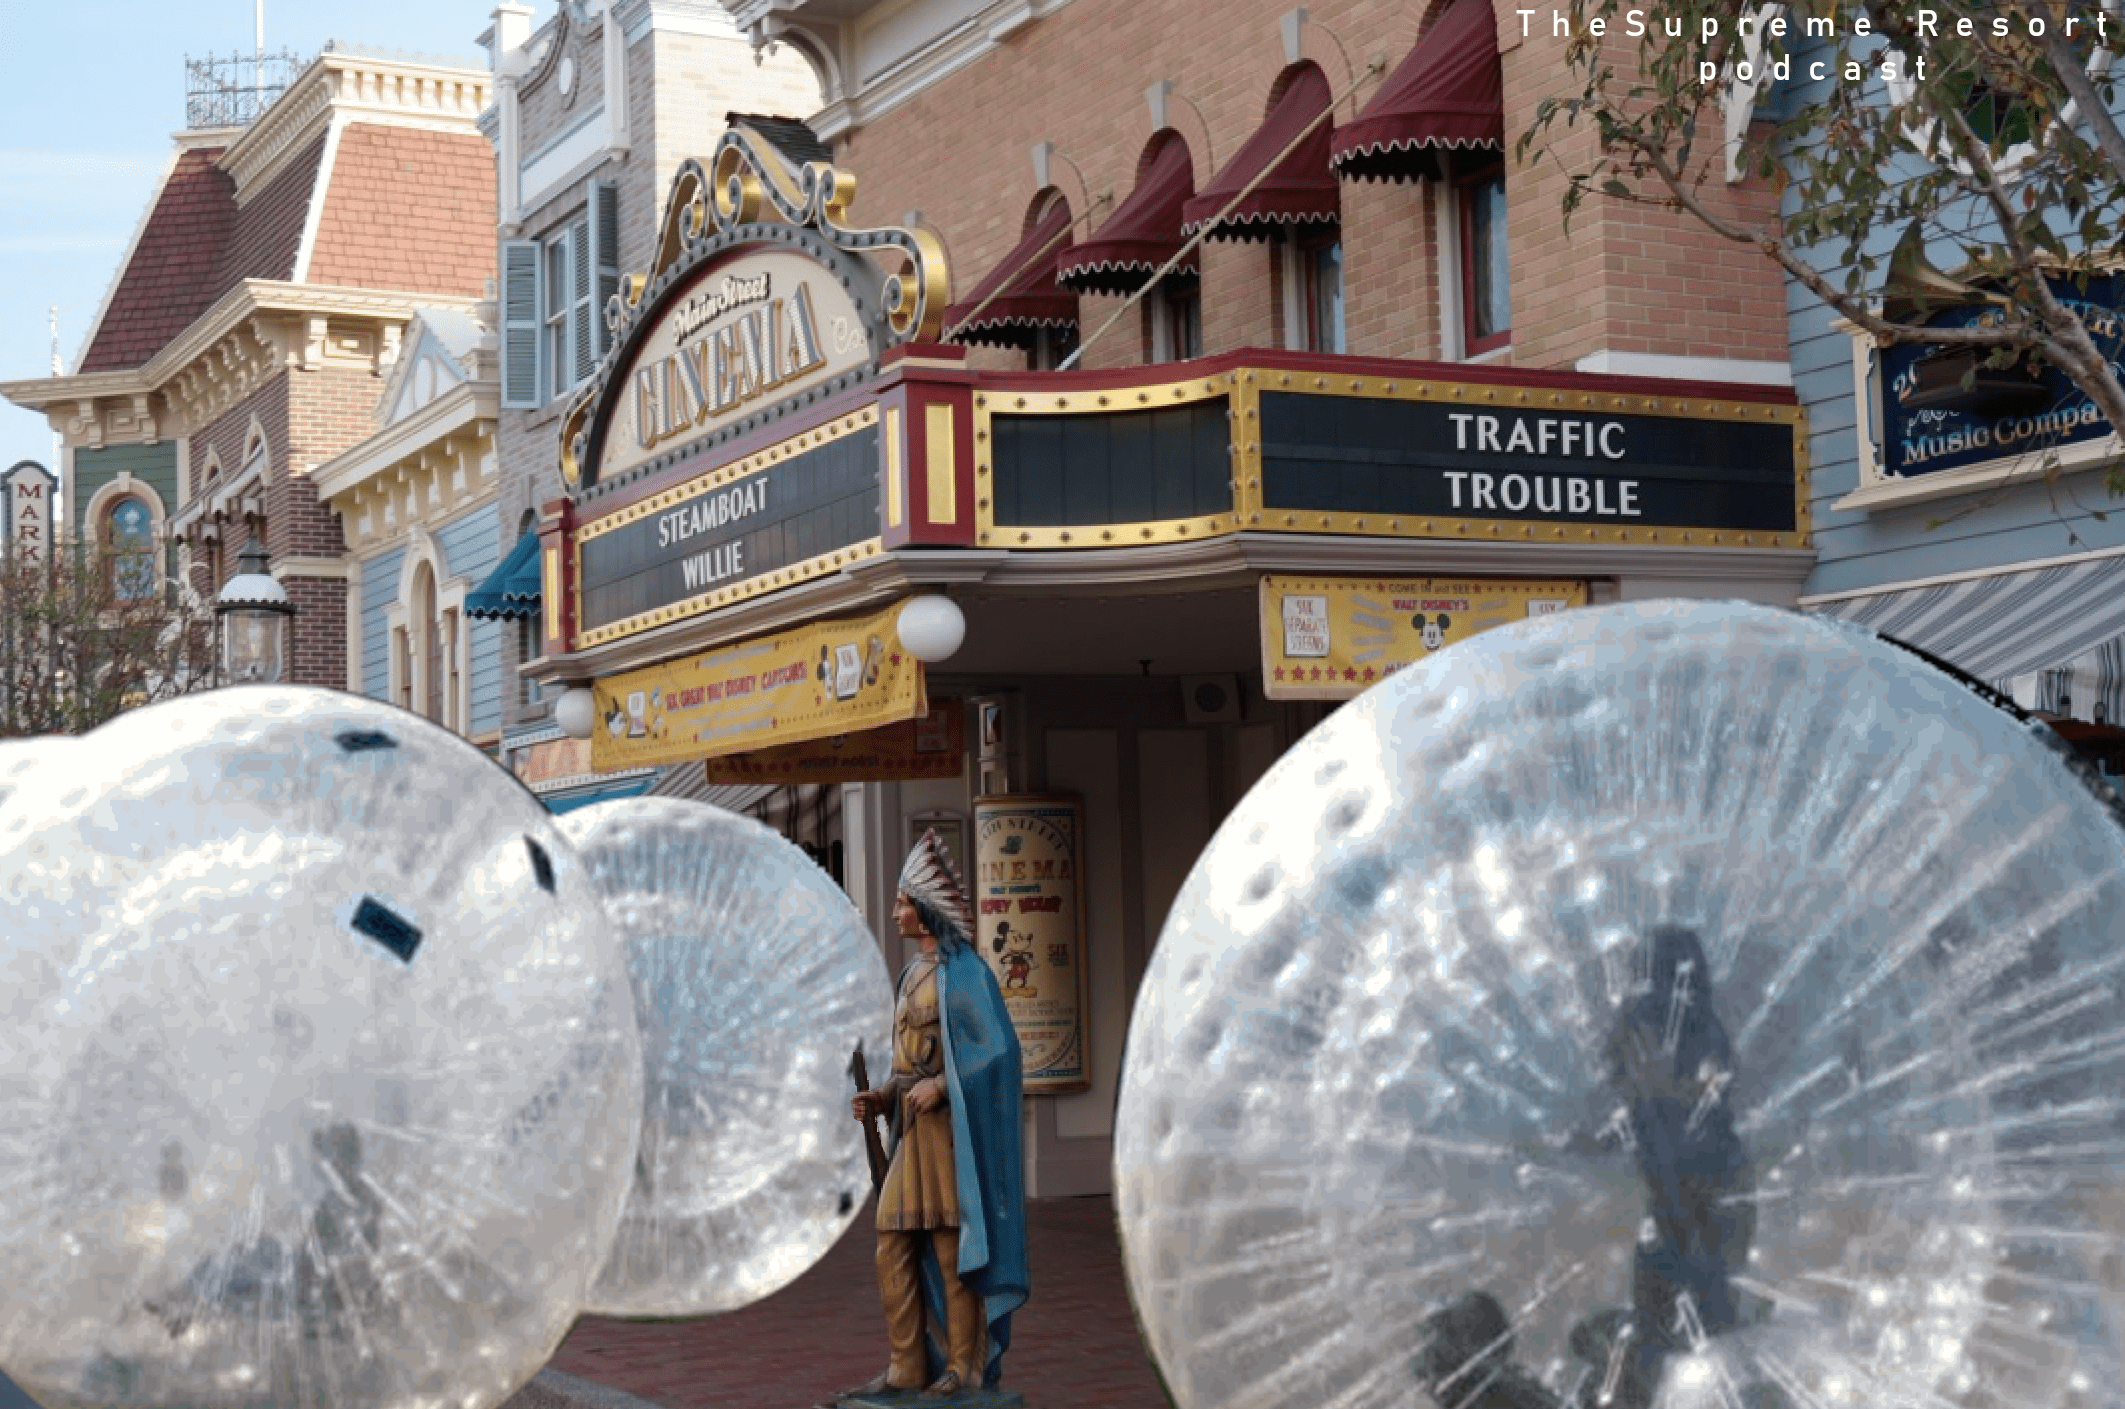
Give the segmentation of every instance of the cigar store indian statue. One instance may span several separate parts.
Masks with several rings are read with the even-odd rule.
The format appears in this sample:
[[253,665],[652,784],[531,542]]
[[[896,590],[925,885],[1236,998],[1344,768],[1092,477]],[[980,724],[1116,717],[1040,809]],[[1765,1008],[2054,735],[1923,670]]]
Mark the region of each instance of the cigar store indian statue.
[[894,914],[898,933],[921,946],[897,984],[891,1076],[853,1102],[858,1120],[887,1117],[891,1152],[877,1207],[877,1269],[890,1349],[890,1363],[875,1380],[842,1396],[843,1402],[931,1402],[998,1393],[1012,1314],[1029,1295],[1021,1173],[1021,1055],[997,982],[971,941],[971,917],[965,891],[935,832],[925,832],[902,869]]

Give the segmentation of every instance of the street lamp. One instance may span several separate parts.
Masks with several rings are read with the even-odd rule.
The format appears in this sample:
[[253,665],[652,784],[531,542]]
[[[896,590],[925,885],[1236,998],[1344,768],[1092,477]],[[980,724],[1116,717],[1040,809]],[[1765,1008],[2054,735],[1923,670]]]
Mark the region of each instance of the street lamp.
[[275,683],[280,680],[285,656],[285,623],[297,612],[281,583],[267,573],[267,554],[253,535],[238,559],[239,572],[222,587],[213,607],[222,622],[225,670],[230,683]]

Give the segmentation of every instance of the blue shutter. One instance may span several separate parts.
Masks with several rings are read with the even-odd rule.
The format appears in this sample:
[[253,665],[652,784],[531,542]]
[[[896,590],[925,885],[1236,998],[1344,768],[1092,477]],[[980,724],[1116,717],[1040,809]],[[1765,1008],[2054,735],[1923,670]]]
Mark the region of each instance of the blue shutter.
[[595,371],[597,339],[594,334],[594,281],[592,260],[591,219],[588,212],[571,226],[569,259],[570,277],[570,320],[569,339],[572,352],[572,376],[568,379],[571,387],[587,381]]
[[597,358],[601,360],[612,351],[613,336],[606,320],[607,308],[619,290],[618,244],[619,240],[618,202],[616,187],[593,180],[589,185],[588,198],[590,213],[589,227],[592,255],[589,262],[595,279],[592,319],[595,332],[594,345]]
[[510,409],[538,409],[542,403],[538,359],[541,329],[539,287],[541,246],[535,241],[504,241],[501,246],[502,286],[501,371],[502,407]]

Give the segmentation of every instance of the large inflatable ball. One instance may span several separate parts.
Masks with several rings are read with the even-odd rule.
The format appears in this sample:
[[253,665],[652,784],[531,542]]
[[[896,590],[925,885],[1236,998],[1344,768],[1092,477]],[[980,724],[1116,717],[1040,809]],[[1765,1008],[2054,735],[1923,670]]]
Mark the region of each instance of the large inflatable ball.
[[564,1336],[617,1227],[640,1121],[640,1055],[628,977],[585,869],[539,804],[479,751],[450,733],[390,707],[330,691],[259,687],[221,690],[131,712],[67,748],[67,765],[32,768],[0,815],[0,1366],[50,1409],[66,1405],[401,1409],[496,1404],[540,1369]]
[[71,741],[62,737],[42,736],[41,737],[0,739],[0,805],[4,805],[20,785],[22,778],[32,769],[55,755]]
[[890,1075],[891,992],[878,944],[841,888],[799,848],[760,824],[702,804],[664,797],[594,803],[561,820],[583,857],[627,955],[641,1020],[645,1068],[641,1142],[615,1249],[589,1294],[588,1309],[617,1316],[676,1316],[731,1310],[767,1296],[808,1270],[844,1232],[871,1192],[863,1140],[850,1114],[850,1061],[859,1043],[877,1067],[873,1080]]
[[1128,1279],[1167,1381],[1184,1409],[1433,1404],[1521,1409],[2113,1405],[2125,1398],[2125,827],[2035,727],[1890,642],[1801,615],[1737,604],[1649,603],[1576,611],[1489,632],[1428,659],[1345,705],[1277,764],[1228,819],[1182,888],[1148,967],[1129,1035],[1114,1158]]

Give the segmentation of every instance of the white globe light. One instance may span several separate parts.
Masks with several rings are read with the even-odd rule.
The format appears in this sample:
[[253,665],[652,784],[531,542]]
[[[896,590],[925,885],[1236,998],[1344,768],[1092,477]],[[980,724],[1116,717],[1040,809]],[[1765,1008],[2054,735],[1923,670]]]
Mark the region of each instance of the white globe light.
[[956,652],[964,641],[966,625],[962,611],[951,599],[936,594],[912,598],[902,608],[898,618],[898,631],[902,644],[910,655],[925,663],[935,663],[947,659]]
[[587,739],[592,736],[596,720],[595,699],[592,690],[582,687],[576,687],[565,691],[555,703],[553,714],[554,723],[570,738]]

